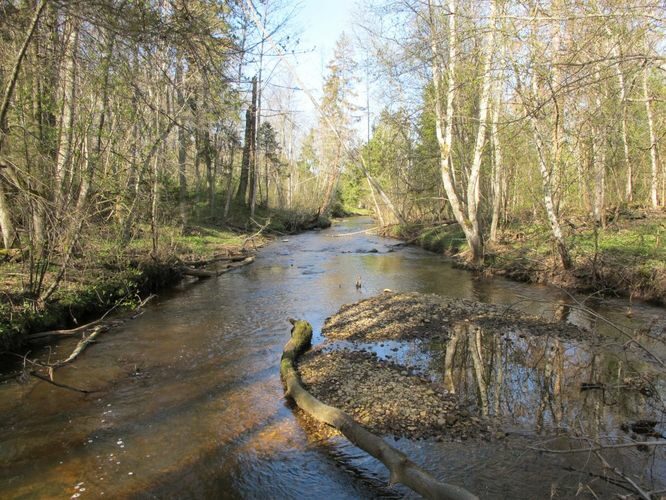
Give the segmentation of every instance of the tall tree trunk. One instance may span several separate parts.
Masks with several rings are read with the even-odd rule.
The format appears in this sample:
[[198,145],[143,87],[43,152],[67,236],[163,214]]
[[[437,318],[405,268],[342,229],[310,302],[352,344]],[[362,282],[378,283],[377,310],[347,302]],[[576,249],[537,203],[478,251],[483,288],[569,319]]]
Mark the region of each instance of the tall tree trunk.
[[223,215],[223,219],[226,221],[229,215],[231,204],[233,192],[233,177],[234,163],[237,144],[234,137],[230,148],[228,170],[226,182],[225,202]]
[[[603,145],[603,140],[599,141],[596,137],[592,139],[593,148],[594,182],[594,198],[593,213],[595,222],[598,226],[605,227],[605,155]],[[602,135],[601,130],[597,134]]]
[[493,242],[497,242],[498,229],[500,217],[500,212],[502,205],[503,190],[502,175],[502,152],[501,145],[497,128],[497,121],[493,120],[491,127],[491,139],[493,146],[493,159],[492,182],[492,210],[489,240]]
[[630,159],[628,135],[628,107],[626,86],[624,74],[620,65],[621,57],[621,45],[620,40],[613,36],[612,30],[609,25],[605,23],[604,28],[607,35],[612,44],[611,53],[615,60],[613,66],[618,82],[620,92],[621,122],[621,135],[623,147],[623,161],[625,165],[626,176],[625,193],[625,201],[630,204],[633,200],[633,170]]
[[[552,35],[553,57],[550,65],[551,81],[550,89],[553,106],[552,118],[553,122],[552,139],[550,177],[550,188],[552,193],[555,215],[559,216],[560,208],[560,204],[562,200],[561,189],[561,179],[563,176],[562,154],[564,138],[564,120],[565,96],[562,91],[561,72],[559,64],[560,54],[562,46],[561,31],[560,23],[556,20],[551,23],[554,28]],[[553,11],[552,13],[554,17],[560,16],[562,11],[561,4],[561,0],[553,0]]]
[[531,122],[533,135],[538,155],[538,164],[542,179],[543,195],[547,216],[560,258],[562,265],[565,269],[571,269],[572,263],[555,209],[553,201],[551,182],[551,178],[545,154],[545,146],[538,128],[536,117],[531,116],[530,120]]
[[336,152],[333,165],[328,165],[328,170],[327,181],[324,193],[322,197],[322,202],[319,208],[319,213],[323,215],[327,215],[330,209],[337,187],[341,169],[339,165],[341,158],[341,151],[342,145],[340,141],[337,141]]
[[62,85],[61,108],[59,122],[58,143],[55,161],[56,166],[55,175],[54,197],[56,205],[56,216],[58,220],[67,208],[69,192],[68,185],[72,179],[72,159],[74,147],[74,125],[76,117],[77,91],[77,62],[79,23],[77,19],[71,18],[68,23],[70,31],[67,35],[67,40],[65,46],[65,59],[61,76]]
[[220,151],[218,134],[214,138],[211,152],[212,164],[210,174],[208,181],[209,193],[208,199],[209,207],[209,214],[212,218],[215,214],[217,201],[217,194],[216,190],[217,184],[217,174],[219,170],[220,158]]
[[625,164],[626,178],[625,199],[628,204],[633,200],[633,170],[630,158],[628,135],[628,107],[625,80],[619,62],[614,65],[620,88],[621,112],[621,122],[623,150],[623,159]]
[[38,24],[40,18],[47,4],[47,0],[41,0],[37,6],[22,45],[16,57],[6,85],[3,94],[3,98],[0,104],[0,152],[2,151],[2,147],[7,130],[7,115],[22,64],[28,48]]
[[463,211],[463,203],[459,197],[455,186],[456,182],[451,165],[451,153],[453,136],[454,102],[456,87],[457,41],[456,26],[456,0],[448,0],[448,26],[449,30],[448,49],[448,68],[446,74],[446,113],[444,114],[441,107],[442,93],[441,87],[443,78],[442,71],[443,62],[438,45],[436,25],[432,1],[429,0],[429,8],[431,28],[430,40],[433,57],[433,81],[435,92],[436,133],[440,149],[440,168],[442,180],[454,217],[462,228],[471,252],[471,260],[476,263],[483,261],[483,244],[478,217],[478,207],[480,196],[480,178],[481,156],[485,145],[487,126],[488,101],[490,90],[490,62],[495,29],[496,4],[492,2],[491,24],[484,45],[485,60],[481,99],[479,107],[479,127],[472,166],[468,180],[466,195],[466,215]]
[[371,195],[377,216],[380,222],[380,226],[384,228],[385,224],[382,214],[382,212],[376,198],[374,189],[372,185],[369,180],[370,179],[366,179],[371,193]]
[[648,128],[650,140],[650,161],[651,166],[650,189],[650,201],[653,208],[659,207],[658,192],[658,184],[659,162],[657,138],[655,132],[654,119],[648,85],[649,68],[647,62],[643,68],[642,77],[642,83],[644,99],[646,111]]
[[252,101],[246,113],[246,118],[245,133],[241,166],[241,174],[238,189],[236,195],[236,199],[238,203],[245,204],[246,197],[248,189],[248,182],[250,175],[250,169],[253,163],[253,159],[255,152],[254,140],[255,136],[254,127],[256,123],[255,115],[256,111],[257,83],[257,78],[253,76],[252,83]]
[[[178,126],[178,168],[179,190],[179,208],[180,222],[183,229],[187,226],[187,185],[186,172],[187,150],[187,142],[186,131],[182,125]],[[176,96],[176,100],[179,110],[186,106],[183,91],[184,80],[182,58],[177,54],[175,74]]]
[[472,262],[479,262],[483,260],[483,244],[478,216],[480,197],[480,177],[483,154],[487,140],[489,105],[493,72],[492,71],[492,56],[495,49],[494,43],[496,28],[496,0],[491,1],[489,25],[482,53],[484,61],[478,116],[479,122],[473,160],[467,187],[467,214],[471,227],[472,237],[468,239],[472,252]]
[[[502,146],[498,131],[498,125],[502,104],[502,93],[504,77],[504,73],[501,69],[495,83],[494,102],[492,117],[490,139],[492,143],[492,163],[493,167],[491,185],[492,183],[492,212],[489,238],[491,242],[496,242],[502,204],[502,198],[506,196],[504,188],[503,177],[503,158]],[[501,55],[500,59],[503,63],[505,54],[505,44],[502,43]]]
[[14,227],[11,216],[10,208],[7,202],[7,196],[5,190],[4,183],[0,182],[0,230],[2,231],[3,245],[5,249],[10,249],[15,240],[16,236],[15,228]]
[[[597,120],[597,125],[594,129],[594,135],[592,139],[594,174],[594,206],[593,210],[595,222],[598,226],[605,227],[605,152],[606,128],[604,124],[604,120],[602,104],[602,96],[598,90],[595,99],[598,115]],[[600,76],[597,71],[596,79],[600,82]]]
[[[256,83],[253,88],[253,101],[255,104],[255,118],[253,142],[254,148],[251,165],[250,186],[250,216],[254,217],[257,200],[257,192],[260,188],[260,172],[257,152],[256,151],[256,145],[258,141],[258,135],[261,124],[262,84],[263,60],[266,37],[262,37],[260,44],[258,66],[258,86]],[[269,0],[264,0],[264,10],[262,23],[265,29],[268,10]]]
[[40,0],[33,15],[22,45],[16,56],[3,93],[2,101],[0,104],[0,231],[2,235],[3,248],[10,248],[14,242],[16,237],[16,231],[13,222],[5,188],[5,173],[1,170],[13,168],[5,163],[2,157],[4,152],[4,143],[8,130],[7,117],[9,108],[22,64],[42,14],[47,4],[47,0]]

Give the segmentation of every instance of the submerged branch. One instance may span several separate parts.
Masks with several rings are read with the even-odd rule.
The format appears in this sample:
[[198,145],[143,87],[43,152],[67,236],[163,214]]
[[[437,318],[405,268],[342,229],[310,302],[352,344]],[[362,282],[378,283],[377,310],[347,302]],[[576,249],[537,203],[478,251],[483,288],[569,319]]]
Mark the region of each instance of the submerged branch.
[[666,440],[663,441],[648,441],[625,443],[606,445],[601,445],[593,447],[569,449],[567,450],[562,450],[538,447],[527,447],[530,449],[536,451],[553,454],[564,454],[587,453],[597,452],[609,449],[626,448],[646,446],[666,446]]

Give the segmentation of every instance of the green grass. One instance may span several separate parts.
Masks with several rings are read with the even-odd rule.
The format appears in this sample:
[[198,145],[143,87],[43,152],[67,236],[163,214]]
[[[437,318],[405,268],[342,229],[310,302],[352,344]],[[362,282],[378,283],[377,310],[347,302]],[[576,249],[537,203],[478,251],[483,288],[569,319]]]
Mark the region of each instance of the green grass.
[[[664,241],[666,237],[666,229],[663,224],[658,221],[648,221],[629,225],[624,227],[599,230],[597,244],[599,253],[612,256],[623,261],[633,261],[637,259],[654,261],[663,263],[666,259],[666,245]],[[572,239],[573,246],[579,254],[592,254],[595,250],[595,238],[594,231],[588,230],[575,235]]]

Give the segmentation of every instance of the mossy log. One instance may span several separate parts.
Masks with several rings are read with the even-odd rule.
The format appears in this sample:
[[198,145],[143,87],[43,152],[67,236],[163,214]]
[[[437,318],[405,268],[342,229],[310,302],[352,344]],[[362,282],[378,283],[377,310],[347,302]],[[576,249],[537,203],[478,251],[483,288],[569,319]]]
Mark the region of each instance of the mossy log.
[[439,499],[464,500],[476,499],[477,497],[463,488],[440,482],[413,462],[402,452],[391,446],[382,439],[369,431],[340,409],[324,404],[312,395],[303,387],[296,368],[297,358],[311,346],[312,326],[306,321],[289,319],[292,324],[291,338],[284,348],[281,360],[280,373],[286,388],[286,396],[294,400],[299,407],[314,418],[337,429],[355,445],[383,463],[390,471],[390,484],[401,483],[426,498]]

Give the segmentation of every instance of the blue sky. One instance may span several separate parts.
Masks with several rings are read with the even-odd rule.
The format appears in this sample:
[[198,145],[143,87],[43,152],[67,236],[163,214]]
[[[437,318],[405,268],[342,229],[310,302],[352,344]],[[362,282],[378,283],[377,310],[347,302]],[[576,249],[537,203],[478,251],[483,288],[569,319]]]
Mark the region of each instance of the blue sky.
[[350,34],[353,28],[353,20],[352,15],[356,0],[302,0],[294,24],[297,29],[302,30],[301,42],[300,46],[301,50],[314,49],[311,53],[298,56],[298,67],[299,75],[309,87],[313,86],[318,92],[321,87],[321,76],[322,72],[331,57],[335,43],[340,34],[344,31]]
[[[302,0],[294,5],[295,13],[295,19],[290,23],[292,28],[297,32],[300,39],[300,43],[296,50],[297,54],[290,59],[295,68],[302,83],[319,100],[327,64],[332,56],[337,39],[343,31],[351,36],[354,28],[354,21],[353,14],[356,9],[357,0]],[[314,125],[317,119],[317,115],[309,99],[303,92],[298,92],[298,108],[306,112],[299,115],[299,121],[304,129]]]
[[[272,71],[270,61],[265,68],[278,94],[281,86],[294,87],[303,87],[309,91],[318,103],[321,99],[323,79],[326,72],[326,67],[332,56],[337,39],[343,31],[354,41],[354,33],[355,13],[359,10],[358,5],[364,0],[304,0],[296,1],[284,0],[280,13],[290,18],[285,33],[299,40],[298,46],[290,46],[296,53],[287,55],[288,65],[284,61],[278,62],[278,71]],[[319,116],[310,99],[304,91],[296,91],[288,108],[293,111],[291,118],[297,126],[297,135],[302,137],[317,123]],[[361,82],[357,91],[357,105],[365,106],[366,93],[365,82]],[[356,121],[356,127],[361,137],[366,135],[366,120]],[[292,71],[296,73],[298,81],[291,76]],[[271,114],[270,105],[266,110],[267,115]]]

